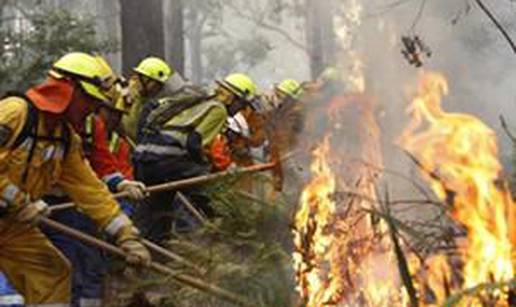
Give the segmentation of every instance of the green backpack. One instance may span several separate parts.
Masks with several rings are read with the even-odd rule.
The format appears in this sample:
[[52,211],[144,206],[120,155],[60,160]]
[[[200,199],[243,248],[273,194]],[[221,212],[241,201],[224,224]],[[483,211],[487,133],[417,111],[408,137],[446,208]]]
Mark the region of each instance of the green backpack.
[[159,100],[155,105],[152,110],[150,110],[145,120],[144,128],[156,131],[162,128],[162,126],[172,118],[180,113],[214,97],[213,95],[209,95],[204,89],[198,86],[186,85],[177,91]]

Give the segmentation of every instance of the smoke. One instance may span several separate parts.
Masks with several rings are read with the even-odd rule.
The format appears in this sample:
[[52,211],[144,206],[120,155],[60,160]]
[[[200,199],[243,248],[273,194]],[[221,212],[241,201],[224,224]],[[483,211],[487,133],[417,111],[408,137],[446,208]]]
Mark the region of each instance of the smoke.
[[[498,132],[501,158],[508,171],[508,159],[511,149],[510,142],[502,130],[498,120],[500,113],[505,116],[510,125],[516,115],[514,79],[516,72],[514,62],[516,58],[497,30],[472,0],[447,1],[413,0],[332,0],[326,1],[274,0],[259,0],[256,5],[264,10],[250,12],[245,4],[243,14],[255,17],[271,10],[272,5],[279,7],[296,3],[310,3],[320,10],[330,2],[334,9],[335,43],[330,42],[324,33],[323,53],[335,52],[335,63],[328,64],[345,68],[345,72],[359,61],[363,74],[366,92],[375,96],[378,104],[378,114],[381,126],[384,152],[388,166],[398,170],[407,168],[407,162],[393,142],[403,129],[407,119],[404,112],[421,69],[410,66],[401,54],[401,36],[418,34],[433,52],[432,57],[424,60],[423,69],[441,71],[449,80],[450,94],[443,103],[444,110],[470,113],[477,116]],[[277,27],[289,35],[283,36],[278,32],[259,26],[230,9],[225,10],[221,21],[222,27],[229,37],[208,38],[203,41],[207,47],[211,42],[254,37],[258,34],[267,38],[271,48],[264,60],[246,71],[260,86],[263,92],[270,90],[271,86],[285,78],[304,80],[310,79],[310,54],[293,43],[305,44],[309,37],[304,18],[310,14],[306,10],[297,12],[286,11],[277,16],[283,22]],[[486,3],[512,36],[516,37],[516,5],[513,1],[503,0]],[[204,64],[218,67],[226,65],[223,61]],[[241,3],[238,1],[226,2],[226,8]],[[191,50],[187,48],[186,57],[190,56]],[[314,46],[307,46],[308,52]],[[516,123],[512,126],[516,132]],[[229,58],[224,54],[223,59]]]
[[[508,140],[503,133],[497,117],[502,114],[511,122],[516,117],[515,94],[516,90],[513,85],[516,70],[512,68],[516,59],[510,48],[487,18],[472,1],[428,1],[422,0],[400,1],[400,6],[385,10],[386,6],[385,1],[375,0],[363,1],[365,18],[357,35],[357,44],[366,66],[366,77],[371,90],[375,92],[386,114],[382,122],[387,131],[395,133],[399,131],[399,124],[405,122],[400,117],[407,98],[406,89],[417,79],[418,69],[410,66],[400,54],[400,36],[414,34],[420,35],[433,51],[432,57],[425,62],[423,69],[436,70],[445,74],[450,84],[450,96],[444,101],[444,108],[451,111],[470,113],[478,117],[499,132],[499,139],[502,146],[502,155],[507,155],[510,149]],[[508,1],[489,2],[492,11],[497,15],[509,32],[516,36],[516,7]]]
[[[346,73],[350,73],[352,64],[357,61],[349,54],[357,54],[363,67],[366,91],[376,97],[382,136],[386,167],[391,169],[416,172],[414,167],[395,145],[393,141],[398,137],[407,121],[404,110],[410,99],[412,91],[419,74],[423,70],[435,70],[441,72],[448,78],[450,86],[450,94],[443,103],[444,110],[473,114],[497,131],[500,147],[500,158],[509,172],[509,156],[511,152],[511,144],[501,127],[498,118],[502,113],[509,123],[516,121],[515,89],[514,84],[516,71],[514,64],[516,57],[494,26],[472,1],[433,1],[421,0],[391,1],[387,3],[383,0],[339,0],[337,4],[345,15],[356,10],[355,4],[360,4],[361,22],[353,24],[351,31],[352,39],[346,38],[341,44],[343,50],[336,64],[347,69]],[[401,54],[401,39],[402,35],[419,35],[432,51],[432,56],[424,61],[422,69],[411,66]],[[489,6],[507,30],[516,38],[516,6],[509,1],[489,2]],[[400,193],[406,193],[399,184],[390,184],[398,187]],[[512,127],[516,130],[516,122]]]

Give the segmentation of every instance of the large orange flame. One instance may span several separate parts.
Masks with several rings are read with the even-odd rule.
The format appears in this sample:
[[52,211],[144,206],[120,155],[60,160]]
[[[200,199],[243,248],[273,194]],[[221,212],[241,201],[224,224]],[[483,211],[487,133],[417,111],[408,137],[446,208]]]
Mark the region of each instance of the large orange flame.
[[370,99],[360,94],[336,97],[328,103],[329,132],[314,152],[314,159],[311,166],[313,178],[303,189],[294,223],[294,241],[296,248],[294,255],[294,261],[299,292],[305,306],[386,306],[399,305],[402,299],[397,274],[396,263],[388,236],[386,236],[387,228],[383,222],[372,219],[370,213],[376,204],[376,195],[375,184],[378,178],[378,171],[367,164],[381,166],[382,162],[379,141],[379,130]]
[[[499,183],[499,176],[502,168],[497,158],[498,151],[495,133],[476,117],[466,114],[445,112],[441,107],[441,97],[448,93],[448,83],[442,75],[435,73],[424,73],[419,82],[417,96],[408,109],[412,119],[400,140],[402,147],[416,157],[424,169],[423,174],[430,183],[437,196],[452,207],[452,217],[467,229],[467,243],[459,245],[463,263],[463,288],[469,288],[485,283],[496,281],[507,281],[514,277],[514,264],[511,260],[516,237],[513,227],[515,222],[513,201],[505,185]],[[439,266],[436,270],[443,270],[443,261],[436,261],[429,264]],[[499,294],[499,302],[508,301]],[[444,300],[442,293],[438,293],[439,298]]]
[[314,161],[311,166],[311,170],[314,176],[301,195],[300,207],[296,213],[295,220],[294,243],[298,248],[293,257],[301,295],[308,306],[321,306],[325,302],[332,300],[332,291],[334,291],[327,267],[331,262],[329,251],[334,236],[328,229],[335,211],[335,205],[330,196],[335,192],[335,178],[330,168],[327,158],[329,150],[329,140],[327,136],[324,141],[314,152]]

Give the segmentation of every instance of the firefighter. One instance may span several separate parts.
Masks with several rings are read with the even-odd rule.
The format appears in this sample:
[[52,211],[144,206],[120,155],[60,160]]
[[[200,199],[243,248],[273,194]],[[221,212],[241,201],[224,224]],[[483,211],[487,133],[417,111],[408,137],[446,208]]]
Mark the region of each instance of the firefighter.
[[296,101],[300,99],[303,91],[301,84],[297,81],[293,79],[285,79],[274,87],[273,94],[271,99],[275,108],[280,107],[284,103],[290,100]]
[[[167,98],[160,102],[160,106],[150,112],[142,126],[142,137],[135,150],[134,154],[135,176],[146,184],[150,185],[202,175],[210,172],[211,166],[205,155],[213,141],[222,130],[228,116],[233,116],[243,109],[251,105],[257,93],[257,88],[254,82],[244,74],[237,73],[227,76],[224,80],[216,81],[217,85],[214,95],[189,98],[185,97],[185,102],[175,102],[174,97],[168,98],[171,103],[167,103]],[[171,201],[175,193],[171,192],[155,193],[146,199],[146,204],[137,208],[136,220],[141,226],[143,234],[148,238],[157,242],[161,242],[167,239],[171,232],[171,213],[173,205]],[[200,209],[209,215],[211,210],[205,198],[199,194],[198,188],[189,188],[180,190]]]
[[67,306],[71,300],[71,269],[69,263],[59,250],[55,248],[34,223],[39,215],[48,212],[48,206],[41,198],[56,186],[66,193],[77,205],[87,215],[104,231],[115,237],[116,242],[127,254],[127,260],[132,263],[147,265],[151,256],[139,240],[138,232],[129,219],[121,210],[105,186],[97,177],[83,157],[80,138],[72,127],[84,121],[86,116],[108,100],[102,91],[112,86],[113,72],[100,62],[99,58],[83,53],[70,53],[55,61],[45,82],[31,88],[24,94],[9,93],[0,103],[0,270],[5,273],[11,283],[25,297],[25,304],[32,306],[44,305]]
[[[109,98],[109,105],[103,105],[94,113],[90,114],[82,125],[75,127],[82,140],[85,155],[97,176],[104,181],[112,192],[128,192],[130,198],[137,201],[144,198],[145,184],[133,180],[132,169],[129,155],[130,149],[126,139],[115,131],[118,126],[123,115],[126,111],[125,100],[120,93],[123,91],[119,82],[104,94]],[[72,295],[72,306],[101,306],[103,294],[103,281],[107,271],[106,262],[101,249],[85,244],[57,231],[42,226],[42,229],[52,242],[68,259],[71,263],[73,268]],[[100,236],[92,220],[82,213],[72,208],[53,213],[53,218],[64,224],[94,236]],[[44,198],[51,205],[69,201],[68,197],[59,197],[54,190],[53,195]],[[130,217],[133,210],[132,204],[125,199],[119,201],[123,211]]]
[[[277,135],[278,133],[291,132],[298,134],[303,130],[304,124],[305,103],[302,100],[304,92],[302,86],[298,81],[291,79],[285,79],[274,87],[273,94],[268,98],[275,107],[274,110],[270,111],[267,117],[269,122],[273,122],[273,127],[276,122],[279,124],[285,126],[280,129],[274,128],[273,134]],[[293,143],[288,147],[293,147],[297,138],[293,135],[280,139]],[[289,125],[288,129],[285,125]]]
[[[134,181],[133,170],[131,163],[131,145],[120,126],[122,119],[127,115],[130,108],[124,96],[124,91],[120,82],[116,88],[106,95],[111,98],[112,107],[101,107],[96,113],[87,117],[84,127],[83,142],[85,146],[86,155],[98,177],[104,181],[112,192],[127,192],[130,199],[137,201],[142,200],[145,196],[145,186],[142,182]],[[122,201],[122,208],[126,214],[131,215],[133,210],[129,202]]]
[[130,106],[129,114],[122,119],[123,129],[129,139],[134,142],[136,141],[137,133],[137,126],[142,108],[147,101],[160,93],[164,87],[166,82],[175,73],[166,62],[157,57],[147,57],[140,62],[133,70],[133,72],[129,78],[129,95],[127,96],[127,102]]

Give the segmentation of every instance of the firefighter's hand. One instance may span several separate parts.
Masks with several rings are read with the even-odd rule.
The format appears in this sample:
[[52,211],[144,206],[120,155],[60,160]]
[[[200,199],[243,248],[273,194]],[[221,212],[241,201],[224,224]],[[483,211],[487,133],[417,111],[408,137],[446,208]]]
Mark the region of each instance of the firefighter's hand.
[[139,240],[135,239],[124,240],[120,245],[120,248],[126,252],[126,261],[132,264],[146,266],[150,265],[151,261],[151,257],[149,252],[143,244]]
[[146,248],[140,241],[139,232],[133,225],[127,225],[122,227],[117,234],[117,244],[126,254],[126,259],[129,263],[138,265],[142,265],[146,266],[150,264],[151,260],[150,254]]
[[117,186],[117,190],[120,192],[127,192],[129,197],[130,198],[134,200],[141,200],[145,198],[146,197],[146,193],[145,191],[146,187],[144,183],[138,181],[126,180],[122,180]]
[[42,200],[38,200],[28,204],[23,207],[16,213],[15,218],[18,222],[29,223],[35,222],[38,216],[42,215],[46,216],[50,213],[50,209],[49,209],[47,204]]

